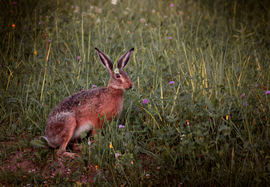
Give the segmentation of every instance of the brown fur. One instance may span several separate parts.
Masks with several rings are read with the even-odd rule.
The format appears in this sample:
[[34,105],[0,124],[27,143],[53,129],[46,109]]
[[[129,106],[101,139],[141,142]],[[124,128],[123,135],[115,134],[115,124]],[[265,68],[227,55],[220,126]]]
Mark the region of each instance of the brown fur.
[[45,137],[51,147],[59,147],[58,156],[62,155],[70,157],[74,157],[74,154],[65,152],[66,147],[69,142],[80,138],[80,133],[85,131],[89,132],[91,129],[93,135],[96,134],[96,129],[101,129],[105,119],[109,121],[119,116],[123,108],[124,90],[132,88],[133,85],[127,73],[121,70],[124,68],[133,50],[132,49],[121,57],[117,66],[121,67],[117,77],[113,71],[111,61],[107,55],[97,49],[96,49],[102,62],[107,69],[111,77],[107,87],[100,87],[95,89],[85,90],[81,91],[70,96],[59,103],[52,111],[48,117],[45,132]]

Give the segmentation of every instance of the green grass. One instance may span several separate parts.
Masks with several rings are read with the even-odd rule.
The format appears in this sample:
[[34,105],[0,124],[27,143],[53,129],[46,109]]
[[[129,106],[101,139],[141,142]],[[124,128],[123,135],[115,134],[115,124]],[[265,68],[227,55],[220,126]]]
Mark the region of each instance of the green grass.
[[[270,95],[265,95],[270,86],[270,49],[270,29],[269,20],[270,4],[267,0],[257,1],[158,1],[118,1],[114,7],[109,0],[87,1],[56,1],[25,1],[18,2],[14,5],[9,1],[0,3],[4,9],[0,15],[0,81],[0,161],[1,167],[0,184],[7,186],[44,186],[49,185],[78,186],[83,185],[98,186],[267,186],[270,181],[270,144],[269,140],[270,120]],[[81,158],[72,161],[66,160],[62,164],[56,161],[54,149],[35,147],[30,142],[44,135],[47,117],[52,109],[63,99],[83,89],[91,89],[92,85],[107,86],[109,75],[98,59],[94,46],[108,54],[115,64],[121,55],[132,47],[136,48],[125,70],[129,73],[135,88],[126,92],[123,111],[119,119],[105,124],[102,129],[94,138],[95,142],[89,146],[87,136],[82,143]],[[119,129],[119,124],[125,125],[124,129]],[[122,154],[116,160],[115,153]],[[148,100],[147,104],[143,104],[144,99]]]

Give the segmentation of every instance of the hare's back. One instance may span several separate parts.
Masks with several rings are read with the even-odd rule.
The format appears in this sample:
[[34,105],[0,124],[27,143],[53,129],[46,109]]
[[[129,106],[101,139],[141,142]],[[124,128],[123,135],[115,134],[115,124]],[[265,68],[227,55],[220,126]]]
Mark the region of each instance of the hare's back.
[[72,95],[66,98],[59,103],[52,111],[49,116],[54,116],[61,113],[66,112],[70,112],[75,114],[77,109],[80,108],[85,105],[91,103],[95,103],[99,100],[103,100],[102,99],[106,94],[108,89],[105,87],[100,87],[98,88],[86,90],[83,90]]

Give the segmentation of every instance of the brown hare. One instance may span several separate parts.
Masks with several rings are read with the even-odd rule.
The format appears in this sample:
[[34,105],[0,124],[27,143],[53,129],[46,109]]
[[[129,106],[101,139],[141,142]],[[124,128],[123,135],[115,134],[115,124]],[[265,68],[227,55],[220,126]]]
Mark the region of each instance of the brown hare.
[[62,101],[52,110],[47,119],[47,125],[45,131],[45,138],[50,146],[55,148],[60,147],[56,154],[59,156],[65,156],[73,158],[77,154],[66,152],[66,146],[71,142],[80,138],[82,132],[88,131],[92,130],[92,135],[96,134],[96,129],[101,129],[105,119],[109,121],[116,117],[118,117],[122,110],[124,97],[124,91],[133,87],[133,84],[129,76],[126,72],[122,71],[128,62],[135,48],[130,49],[128,52],[121,56],[118,62],[117,68],[113,71],[113,64],[109,57],[99,49],[95,48],[100,59],[105,68],[107,69],[110,75],[110,79],[107,87],[102,87],[81,91],[68,97]]

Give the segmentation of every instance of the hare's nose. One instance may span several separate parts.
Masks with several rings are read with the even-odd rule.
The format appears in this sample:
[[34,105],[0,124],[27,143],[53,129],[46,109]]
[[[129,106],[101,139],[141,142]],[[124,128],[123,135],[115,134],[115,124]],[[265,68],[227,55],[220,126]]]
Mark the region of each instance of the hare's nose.
[[129,87],[129,89],[133,88],[133,84],[132,83]]

